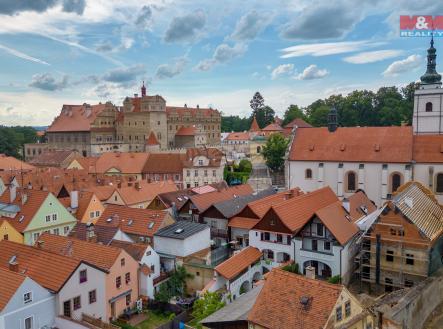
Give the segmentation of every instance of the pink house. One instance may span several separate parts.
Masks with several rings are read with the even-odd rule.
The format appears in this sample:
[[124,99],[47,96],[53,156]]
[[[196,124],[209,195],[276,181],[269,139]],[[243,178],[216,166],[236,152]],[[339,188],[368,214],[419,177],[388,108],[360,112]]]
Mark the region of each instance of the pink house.
[[135,306],[135,301],[139,298],[138,273],[139,264],[132,256],[122,249],[62,236],[53,235],[45,233],[39,237],[37,243],[39,248],[61,254],[61,255],[83,261],[102,270],[106,275],[99,280],[104,281],[105,299],[98,302],[105,305],[106,320],[111,320],[116,318],[126,310]]

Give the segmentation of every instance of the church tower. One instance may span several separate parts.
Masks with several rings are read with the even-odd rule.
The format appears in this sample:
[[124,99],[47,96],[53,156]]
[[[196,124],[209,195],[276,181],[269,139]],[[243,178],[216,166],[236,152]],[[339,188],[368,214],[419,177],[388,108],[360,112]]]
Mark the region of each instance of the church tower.
[[427,69],[424,75],[421,76],[419,88],[415,92],[414,98],[413,127],[414,134],[443,134],[443,92],[441,79],[441,75],[436,70],[436,48],[434,48],[434,41],[432,37],[430,47],[427,52]]

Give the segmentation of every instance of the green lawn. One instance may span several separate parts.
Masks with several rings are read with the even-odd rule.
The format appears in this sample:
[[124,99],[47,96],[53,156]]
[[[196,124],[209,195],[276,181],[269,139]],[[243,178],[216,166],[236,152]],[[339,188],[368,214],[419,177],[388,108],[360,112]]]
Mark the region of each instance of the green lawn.
[[166,316],[162,314],[156,313],[153,312],[149,310],[147,313],[148,313],[148,319],[136,326],[137,329],[155,329],[160,325],[165,323],[169,321],[169,317]]

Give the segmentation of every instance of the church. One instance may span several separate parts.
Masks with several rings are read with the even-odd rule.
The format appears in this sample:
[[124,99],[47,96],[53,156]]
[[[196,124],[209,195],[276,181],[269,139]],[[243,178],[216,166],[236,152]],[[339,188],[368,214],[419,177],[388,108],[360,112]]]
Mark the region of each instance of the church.
[[420,87],[414,93],[413,126],[369,127],[339,127],[336,109],[331,109],[328,118],[328,127],[308,128],[295,128],[292,135],[292,140],[288,151],[285,169],[287,188],[299,187],[305,191],[312,191],[324,186],[330,186],[340,198],[345,198],[362,189],[374,203],[379,206],[389,199],[399,186],[411,180],[418,181],[435,193],[440,203],[443,202],[443,95],[441,76],[436,70],[436,50],[432,39],[427,56],[427,70],[420,80]]

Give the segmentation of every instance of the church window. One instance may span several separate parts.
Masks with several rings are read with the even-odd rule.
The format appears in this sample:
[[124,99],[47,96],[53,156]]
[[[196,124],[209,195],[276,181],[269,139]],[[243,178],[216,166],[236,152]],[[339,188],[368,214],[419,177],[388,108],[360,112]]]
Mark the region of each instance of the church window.
[[346,174],[346,186],[347,192],[354,192],[356,189],[357,178],[355,172],[351,171]]
[[426,113],[427,112],[432,112],[433,110],[433,106],[432,102],[427,102],[425,106]]
[[391,176],[391,192],[395,192],[400,187],[402,179],[401,175],[398,173],[393,173]]
[[439,193],[443,193],[443,173],[438,173],[436,176],[436,185],[435,183],[436,188],[436,192]]
[[310,169],[306,169],[305,174],[305,179],[312,179],[312,170]]

